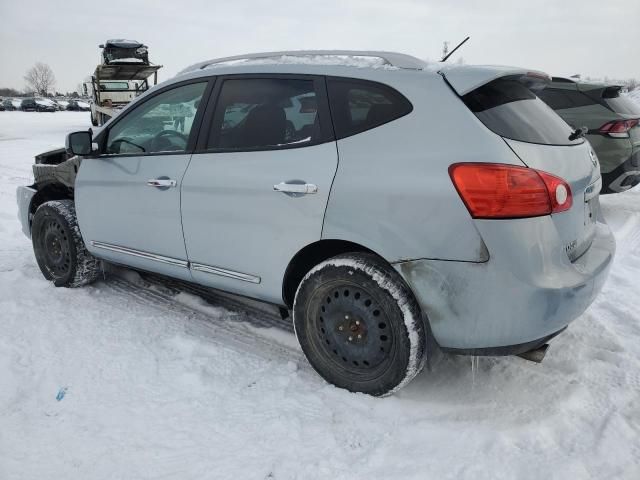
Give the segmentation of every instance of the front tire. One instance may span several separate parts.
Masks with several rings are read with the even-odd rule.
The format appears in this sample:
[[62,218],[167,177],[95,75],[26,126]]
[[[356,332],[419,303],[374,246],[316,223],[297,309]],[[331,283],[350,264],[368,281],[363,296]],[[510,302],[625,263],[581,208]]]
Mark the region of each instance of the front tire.
[[99,277],[101,270],[101,261],[91,255],[87,250],[80,233],[76,218],[75,207],[72,200],[57,200],[46,202],[39,206],[33,218],[31,235],[34,251],[37,263],[45,278],[53,282],[56,287],[78,287],[91,283]]
[[426,335],[420,309],[408,286],[394,269],[373,254],[353,253],[331,258],[314,267],[303,279],[296,293],[293,311],[296,335],[304,352],[313,368],[327,381],[339,387],[376,396],[388,395],[403,387],[421,371],[426,359]]

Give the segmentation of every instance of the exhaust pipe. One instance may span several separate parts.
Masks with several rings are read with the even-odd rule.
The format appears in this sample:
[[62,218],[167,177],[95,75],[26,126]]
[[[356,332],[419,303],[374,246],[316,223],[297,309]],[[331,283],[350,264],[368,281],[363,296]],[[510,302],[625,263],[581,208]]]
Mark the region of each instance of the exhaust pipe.
[[541,363],[544,358],[549,347],[549,344],[544,344],[539,347],[522,353],[517,355],[519,357],[529,361],[537,363]]

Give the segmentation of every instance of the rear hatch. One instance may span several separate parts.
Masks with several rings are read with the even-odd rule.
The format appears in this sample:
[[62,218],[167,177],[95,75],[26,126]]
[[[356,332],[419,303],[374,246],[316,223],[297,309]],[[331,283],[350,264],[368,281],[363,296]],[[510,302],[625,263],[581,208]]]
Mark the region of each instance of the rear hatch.
[[640,105],[636,104],[631,98],[622,92],[622,87],[614,85],[578,84],[577,88],[584,95],[603,107],[585,119],[590,121],[590,133],[607,135],[614,138],[631,138],[631,142],[640,147]]
[[609,86],[596,90],[592,90],[585,93],[591,96],[595,96],[599,101],[602,104],[617,115],[619,119],[617,122],[612,122],[601,127],[601,131],[615,131],[608,134],[616,138],[624,138],[628,136],[634,148],[640,148],[640,106],[626,95],[622,94],[622,87],[618,86]]
[[598,194],[601,188],[600,171],[596,155],[584,138],[573,138],[573,129],[533,93],[536,89],[543,88],[550,79],[545,74],[514,68],[472,67],[461,67],[441,71],[443,76],[467,106],[487,128],[502,137],[524,165],[560,177],[570,185],[574,204],[569,210],[550,215],[569,258],[574,261],[588,249],[594,237],[598,212]]

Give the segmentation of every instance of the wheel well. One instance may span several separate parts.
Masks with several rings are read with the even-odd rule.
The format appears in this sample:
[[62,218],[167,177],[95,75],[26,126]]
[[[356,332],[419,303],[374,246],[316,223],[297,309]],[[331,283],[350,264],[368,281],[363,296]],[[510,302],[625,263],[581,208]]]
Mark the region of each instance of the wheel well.
[[359,252],[376,253],[369,249],[356,243],[342,240],[321,240],[308,245],[298,252],[290,262],[285,272],[283,284],[283,300],[288,307],[292,308],[296,291],[303,277],[316,265],[323,261],[340,254],[352,252]]
[[61,184],[51,183],[39,188],[37,192],[32,198],[30,208],[30,214],[33,215],[39,206],[47,201],[56,200],[69,199],[74,200],[73,190]]

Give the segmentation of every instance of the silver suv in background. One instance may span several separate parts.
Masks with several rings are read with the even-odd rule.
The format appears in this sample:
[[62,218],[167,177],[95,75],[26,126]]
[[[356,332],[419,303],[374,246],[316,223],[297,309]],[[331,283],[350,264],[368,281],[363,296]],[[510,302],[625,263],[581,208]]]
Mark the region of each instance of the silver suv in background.
[[134,100],[124,111],[97,132],[74,132],[67,137],[68,156],[59,151],[37,156],[34,185],[17,189],[23,231],[32,238],[36,259],[45,277],[59,286],[77,287],[97,279],[103,260],[159,273],[279,305],[292,312],[296,335],[311,365],[327,381],[352,391],[383,395],[396,391],[418,374],[435,345],[452,353],[479,355],[519,354],[540,348],[586,309],[600,291],[614,255],[615,242],[599,210],[600,172],[588,142],[572,136],[572,129],[532,92],[549,79],[543,74],[519,68],[429,65],[413,57],[386,52],[274,52],[209,61],[192,67]]

